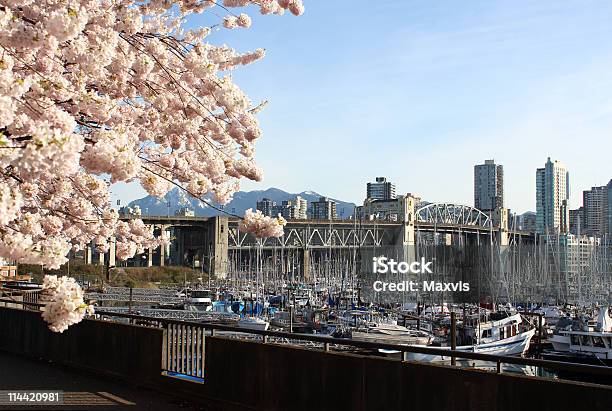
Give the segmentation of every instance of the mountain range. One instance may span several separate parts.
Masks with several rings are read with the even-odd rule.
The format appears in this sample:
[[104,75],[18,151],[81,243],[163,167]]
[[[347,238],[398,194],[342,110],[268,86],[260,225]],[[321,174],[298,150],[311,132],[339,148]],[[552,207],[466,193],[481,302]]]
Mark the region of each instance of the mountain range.
[[[150,195],[129,203],[127,207],[139,206],[143,214],[156,215],[174,215],[176,211],[185,207],[194,211],[196,216],[208,217],[218,215],[223,213],[192,197],[177,187],[175,187],[162,198],[158,198]],[[298,195],[308,201],[309,206],[313,201],[317,201],[322,195],[313,191],[304,191],[300,193],[290,193],[273,187],[265,190],[239,191],[234,194],[232,201],[223,206],[211,200],[210,203],[231,213],[242,216],[248,208],[256,209],[256,203],[264,198],[268,198],[279,204],[283,201],[290,200]],[[339,218],[346,219],[353,215],[355,204],[331,198],[337,203],[337,213]]]

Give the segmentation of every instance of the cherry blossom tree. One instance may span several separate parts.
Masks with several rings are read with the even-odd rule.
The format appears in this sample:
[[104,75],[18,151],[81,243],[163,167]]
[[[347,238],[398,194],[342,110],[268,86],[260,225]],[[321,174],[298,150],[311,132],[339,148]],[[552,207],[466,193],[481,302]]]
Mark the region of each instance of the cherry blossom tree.
[[[255,143],[262,135],[256,115],[264,104],[254,104],[233,81],[229,72],[265,57],[263,48],[243,53],[224,45],[213,45],[208,40],[213,29],[245,29],[252,25],[248,12],[282,15],[286,11],[299,16],[305,11],[300,0],[8,0],[0,0],[0,257],[57,268],[67,260],[67,253],[93,241],[98,251],[107,252],[110,237],[116,237],[118,258],[124,259],[162,243],[141,220],[121,221],[109,203],[109,185],[118,182],[139,182],[149,194],[161,197],[176,185],[198,198],[211,194],[219,203],[226,203],[239,188],[240,178],[260,181],[263,173],[254,162]],[[250,213],[244,223],[244,229],[258,235],[282,235],[282,222]],[[189,15],[207,13],[218,17],[218,25],[187,30],[183,26]],[[58,285],[56,279],[48,283],[75,295],[71,284]],[[62,320],[57,329],[70,322]]]

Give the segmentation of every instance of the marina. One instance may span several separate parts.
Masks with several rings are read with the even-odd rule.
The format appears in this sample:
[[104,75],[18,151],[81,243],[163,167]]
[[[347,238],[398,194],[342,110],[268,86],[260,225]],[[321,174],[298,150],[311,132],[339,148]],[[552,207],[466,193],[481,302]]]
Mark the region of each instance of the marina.
[[[581,310],[574,306],[545,306],[515,307],[510,304],[500,304],[486,307],[463,303],[445,303],[433,306],[419,303],[373,304],[362,300],[359,290],[331,293],[325,288],[300,283],[287,286],[273,292],[265,287],[232,288],[228,280],[222,286],[216,280],[211,287],[196,284],[162,289],[152,289],[148,297],[148,289],[132,289],[133,306],[107,306],[109,300],[101,298],[99,312],[115,315],[131,315],[168,320],[195,321],[204,324],[232,326],[245,331],[220,331],[221,335],[233,338],[252,339],[251,331],[267,331],[291,333],[295,335],[347,340],[351,343],[365,343],[445,350],[522,358],[538,358],[571,363],[609,366],[611,329],[609,306],[595,307]],[[356,349],[366,355],[394,358],[400,357],[410,361],[429,362],[484,369],[496,369],[496,362],[468,360],[430,353],[406,352],[396,349]],[[542,368],[525,366],[509,366],[507,372],[554,377],[556,372]],[[109,295],[130,296],[129,288],[109,287]],[[281,338],[275,341],[280,344],[305,345],[298,339]],[[174,299],[172,303],[154,302],[156,297]],[[99,290],[86,296],[91,298],[106,294]],[[125,303],[126,297],[119,297],[115,304]]]

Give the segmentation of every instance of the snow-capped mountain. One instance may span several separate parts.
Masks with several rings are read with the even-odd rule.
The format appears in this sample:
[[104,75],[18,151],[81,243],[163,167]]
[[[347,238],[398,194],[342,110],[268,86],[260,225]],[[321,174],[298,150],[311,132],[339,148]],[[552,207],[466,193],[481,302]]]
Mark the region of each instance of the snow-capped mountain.
[[[184,207],[188,208],[194,211],[197,216],[203,216],[207,217],[221,214],[221,212],[194,198],[178,188],[174,188],[162,198],[158,198],[151,196],[147,196],[129,203],[127,207],[139,206],[143,214],[156,215],[173,215],[178,210]],[[235,193],[231,202],[223,206],[211,201],[214,206],[222,208],[228,212],[234,214],[241,216],[249,208],[255,209],[257,201],[261,201],[264,198],[268,198],[279,204],[283,201],[290,200],[298,195],[307,200],[309,205],[312,201],[317,201],[321,195],[313,191],[306,191],[299,193],[289,193],[276,188],[270,188],[266,190],[240,191]],[[355,204],[331,198],[337,203],[337,213],[339,218],[344,219],[348,218],[353,215]]]

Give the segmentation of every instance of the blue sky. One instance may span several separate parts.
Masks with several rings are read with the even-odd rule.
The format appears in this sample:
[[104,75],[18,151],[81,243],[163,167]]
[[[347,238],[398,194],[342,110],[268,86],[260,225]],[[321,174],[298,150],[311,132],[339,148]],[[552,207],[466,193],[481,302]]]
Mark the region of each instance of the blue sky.
[[[399,193],[413,192],[428,200],[473,204],[473,165],[491,158],[504,165],[506,206],[521,212],[535,209],[535,168],[542,167],[548,156],[563,161],[570,171],[572,208],[581,205],[582,190],[612,180],[612,5],[606,1],[393,1],[305,0],[306,12],[303,16],[260,16],[252,9],[253,25],[249,30],[215,30],[209,40],[214,43],[226,43],[244,52],[261,46],[267,49],[266,59],[234,72],[235,81],[256,101],[269,100],[269,106],[259,115],[264,134],[257,147],[257,158],[266,175],[262,183],[243,182],[242,189],[263,189],[273,186],[292,192],[312,190],[348,201],[362,203],[366,182],[383,175],[395,182]],[[111,189],[114,195],[125,202],[145,195],[141,189],[123,185]],[[209,25],[217,17],[203,15],[190,18],[191,25]]]

